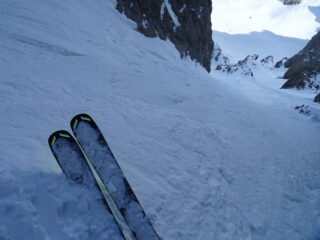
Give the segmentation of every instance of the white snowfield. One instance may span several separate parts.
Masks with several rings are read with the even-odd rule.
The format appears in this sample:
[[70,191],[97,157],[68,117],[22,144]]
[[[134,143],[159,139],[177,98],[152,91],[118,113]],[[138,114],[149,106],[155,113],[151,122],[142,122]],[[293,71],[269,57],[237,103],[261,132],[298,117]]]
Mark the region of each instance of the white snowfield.
[[258,54],[262,58],[272,55],[274,58],[274,63],[275,63],[285,57],[292,57],[302,49],[303,49],[309,40],[305,40],[296,38],[285,37],[283,36],[277,35],[269,31],[256,32],[252,32],[248,34],[229,34],[225,32],[213,31],[213,37],[214,41],[221,47],[223,54],[227,56],[235,63],[238,61],[243,59],[249,55],[254,54]]
[[230,34],[242,34],[257,31],[259,32],[265,30],[270,31],[282,36],[292,37],[304,39],[309,39],[320,29],[319,14],[320,0],[302,0],[301,4],[293,5],[283,5],[283,0],[213,0],[213,11],[212,15],[213,27],[216,31],[226,32]]
[[213,36],[214,41],[218,43],[222,49],[223,53],[235,61],[243,59],[250,54],[259,54],[262,58],[270,55],[274,56],[275,60],[278,61],[284,57],[291,57],[301,50],[307,43],[320,29],[320,0],[303,0],[299,5],[283,5],[282,0],[223,0],[213,0],[212,22],[214,31]]
[[[311,102],[309,98],[289,91],[283,92],[268,85],[267,76],[264,85],[252,78],[241,85],[240,89],[228,83],[226,75],[209,74],[200,66],[187,59],[182,60],[171,42],[154,39],[149,39],[134,30],[135,24],[115,10],[115,0],[67,0],[63,1],[49,0],[1,0],[0,5],[0,133],[0,240],[96,240],[113,239],[107,230],[108,224],[103,210],[94,203],[100,199],[92,191],[70,183],[61,173],[49,149],[47,139],[52,132],[59,129],[69,129],[69,122],[74,115],[84,112],[90,114],[101,128],[131,185],[158,233],[165,240],[234,240],[281,240],[320,239],[320,148],[319,119],[314,115],[303,115],[294,110],[294,106]],[[312,108],[319,111],[315,103]]]

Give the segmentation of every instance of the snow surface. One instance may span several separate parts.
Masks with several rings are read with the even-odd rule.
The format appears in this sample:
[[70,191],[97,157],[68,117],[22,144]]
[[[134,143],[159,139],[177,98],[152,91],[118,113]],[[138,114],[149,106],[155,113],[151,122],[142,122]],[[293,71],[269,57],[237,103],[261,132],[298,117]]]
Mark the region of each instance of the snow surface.
[[274,57],[275,63],[285,57],[290,57],[294,55],[302,49],[303,49],[308,42],[307,40],[300,39],[280,36],[268,31],[256,32],[252,32],[248,34],[230,34],[223,32],[213,31],[213,37],[214,41],[221,47],[223,54],[227,56],[234,62],[244,59],[247,56],[253,54],[257,54],[261,57],[266,57],[270,55]]
[[320,26],[318,12],[314,10],[320,8],[320,0],[303,0],[300,4],[294,5],[285,5],[279,0],[227,0],[213,0],[213,13],[212,13],[213,29],[221,32],[225,32],[231,34],[243,34],[257,31],[258,32],[265,30],[272,32],[278,35],[304,39],[309,39],[316,34],[317,30]]
[[[213,78],[203,68],[187,59],[182,60],[171,42],[146,38],[134,30],[135,24],[114,9],[115,1],[91,0],[40,1],[1,0],[0,5],[0,96],[1,100],[0,177],[0,240],[32,239],[37,240],[59,239],[64,240],[104,239],[105,224],[103,210],[92,207],[92,201],[98,198],[88,190],[70,183],[61,174],[47,144],[47,137],[56,129],[68,129],[70,119],[76,114],[85,112],[93,116],[103,132],[108,134],[110,145],[122,168],[159,235],[166,240],[257,239],[320,239],[320,149],[319,118],[298,114],[293,107],[311,100],[299,93],[274,89],[276,78],[266,74],[263,85],[256,78],[230,77],[213,72]],[[318,104],[311,107],[317,110]],[[240,87],[236,88],[237,80]]]
[[[100,209],[100,211],[104,213],[105,219],[103,220],[105,228],[105,230],[101,232],[104,234],[104,238],[111,239],[115,239],[124,240],[124,238],[120,231],[122,222],[118,220],[116,223],[116,219],[119,218],[113,216],[111,212],[111,208],[106,205],[103,199],[103,196],[100,192],[98,185],[95,180],[94,175],[90,171],[90,167],[86,162],[86,158],[81,153],[81,151],[74,139],[70,139],[63,137],[58,137],[55,141],[52,146],[52,150],[57,158],[62,169],[66,176],[74,182],[81,182],[84,188],[86,187],[92,190],[88,195],[96,195],[101,197],[95,201],[90,202],[95,209]],[[116,225],[118,221],[119,225]],[[123,233],[127,233],[124,230]],[[131,240],[132,238],[126,238]]]

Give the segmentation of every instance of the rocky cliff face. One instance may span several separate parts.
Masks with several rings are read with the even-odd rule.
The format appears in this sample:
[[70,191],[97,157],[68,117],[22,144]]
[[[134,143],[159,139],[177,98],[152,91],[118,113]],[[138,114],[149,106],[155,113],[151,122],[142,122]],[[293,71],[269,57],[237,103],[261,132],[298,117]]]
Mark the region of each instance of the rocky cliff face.
[[169,39],[173,42],[180,53],[182,57],[189,56],[194,60],[198,62],[210,71],[213,47],[211,24],[211,18],[212,4],[211,0],[126,0],[118,0],[116,9],[137,23],[137,30],[148,37],[158,37],[164,40]]
[[319,89],[320,87],[320,83],[318,82],[319,78],[320,70],[320,32],[318,32],[310,41],[303,50],[302,50],[297,54],[291,58],[286,61],[284,65],[287,68],[289,68],[287,72],[285,73],[284,78],[289,80],[281,88],[300,88],[309,87]]
[[283,3],[285,5],[292,5],[301,3],[302,0],[284,0]]

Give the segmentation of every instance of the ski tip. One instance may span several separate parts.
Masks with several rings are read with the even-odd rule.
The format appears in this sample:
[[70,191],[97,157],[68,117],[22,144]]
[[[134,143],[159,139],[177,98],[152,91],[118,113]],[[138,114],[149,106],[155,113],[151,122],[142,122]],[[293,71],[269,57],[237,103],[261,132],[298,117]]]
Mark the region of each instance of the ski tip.
[[71,123],[70,121],[71,129],[74,130],[75,130],[80,120],[81,121],[93,122],[92,118],[87,114],[83,113],[81,114],[79,114],[72,118]]
[[62,137],[65,138],[70,138],[72,137],[70,133],[68,131],[64,130],[61,130],[57,131],[51,134],[49,138],[48,139],[49,146],[52,147],[55,143],[57,139]]

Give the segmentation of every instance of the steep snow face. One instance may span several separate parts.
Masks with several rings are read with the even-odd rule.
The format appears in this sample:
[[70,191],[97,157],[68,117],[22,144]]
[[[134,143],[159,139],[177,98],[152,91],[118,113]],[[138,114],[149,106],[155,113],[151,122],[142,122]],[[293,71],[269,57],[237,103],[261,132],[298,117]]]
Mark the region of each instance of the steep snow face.
[[213,12],[212,17],[213,21],[213,29],[221,32],[225,32],[231,34],[240,34],[266,30],[275,33],[275,34],[284,36],[305,39],[309,39],[316,34],[316,32],[320,25],[317,21],[316,12],[308,7],[320,7],[320,0],[306,0],[301,2],[300,4],[287,6],[278,0],[236,0],[215,0],[213,3]]
[[293,239],[316,239],[320,237],[319,225],[320,173],[319,159],[320,151],[319,118],[300,115],[293,111],[295,104],[291,99],[301,100],[292,94],[290,99],[262,87],[252,78],[242,78],[243,88],[251,93],[250,98],[230,86],[224,75],[213,78],[200,66],[188,59],[182,60],[171,42],[147,38],[134,30],[137,25],[115,10],[115,1],[95,0],[67,0],[63,1],[49,0],[1,0],[0,5],[0,115],[0,239],[9,240],[31,239],[92,240],[111,239],[103,210],[94,203],[100,199],[92,191],[68,182],[61,173],[47,145],[47,137],[56,129],[68,129],[70,118],[79,113],[86,112],[93,116],[106,136],[119,163],[160,236],[166,240]]

